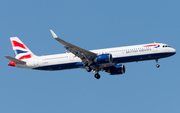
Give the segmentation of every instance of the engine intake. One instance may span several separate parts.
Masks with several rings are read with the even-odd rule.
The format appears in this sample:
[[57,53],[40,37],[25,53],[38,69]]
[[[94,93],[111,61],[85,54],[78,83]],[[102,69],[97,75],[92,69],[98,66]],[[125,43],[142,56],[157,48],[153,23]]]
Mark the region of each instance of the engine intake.
[[94,62],[97,63],[111,63],[112,61],[112,54],[101,54],[103,55],[99,55],[95,58]]

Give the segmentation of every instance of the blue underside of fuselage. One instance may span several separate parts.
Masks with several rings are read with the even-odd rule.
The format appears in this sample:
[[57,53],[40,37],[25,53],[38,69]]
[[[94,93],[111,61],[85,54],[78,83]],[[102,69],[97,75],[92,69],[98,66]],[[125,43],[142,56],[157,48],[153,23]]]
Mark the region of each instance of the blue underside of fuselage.
[[[141,55],[131,56],[125,57],[113,58],[113,62],[116,63],[121,63],[134,62],[148,60],[158,59],[168,57],[173,55],[176,53],[157,53],[155,54],[151,54]],[[54,65],[44,66],[35,68],[33,69],[40,70],[46,70],[50,71],[57,70],[63,70],[68,69],[79,68],[83,67],[83,64],[78,62],[76,62],[72,63],[60,64]]]

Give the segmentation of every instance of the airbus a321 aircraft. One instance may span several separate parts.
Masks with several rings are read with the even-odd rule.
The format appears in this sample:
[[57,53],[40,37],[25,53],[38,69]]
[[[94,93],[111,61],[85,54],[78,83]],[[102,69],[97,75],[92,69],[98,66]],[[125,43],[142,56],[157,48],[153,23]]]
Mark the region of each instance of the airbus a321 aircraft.
[[102,49],[95,50],[91,50],[89,51],[72,44],[61,39],[51,30],[50,30],[54,39],[63,44],[65,49],[72,53],[57,54],[53,55],[41,56],[37,56],[34,54],[22,43],[18,37],[11,37],[10,39],[12,46],[13,49],[15,53],[15,58],[8,56],[4,56],[8,59],[12,61],[7,64],[10,66],[22,68],[41,70],[49,70],[47,71],[62,70],[68,69],[81,68],[86,69],[87,73],[93,71],[95,78],[98,79],[100,78],[99,72],[101,71],[105,71],[106,72],[111,74],[109,75],[117,75],[124,74],[125,72],[125,67],[126,66],[121,63],[134,62],[149,60],[154,60],[156,61],[156,65],[159,69],[160,65],[158,63],[158,59],[168,57],[173,55],[176,54],[176,50],[172,48],[166,44],[160,43],[154,43],[138,45],[121,47]]

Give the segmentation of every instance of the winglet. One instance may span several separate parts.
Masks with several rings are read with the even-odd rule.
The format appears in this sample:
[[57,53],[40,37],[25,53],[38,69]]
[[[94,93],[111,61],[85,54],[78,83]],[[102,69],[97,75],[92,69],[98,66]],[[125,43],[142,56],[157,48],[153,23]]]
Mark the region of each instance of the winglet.
[[52,35],[54,38],[58,38],[58,37],[50,28],[50,31]]

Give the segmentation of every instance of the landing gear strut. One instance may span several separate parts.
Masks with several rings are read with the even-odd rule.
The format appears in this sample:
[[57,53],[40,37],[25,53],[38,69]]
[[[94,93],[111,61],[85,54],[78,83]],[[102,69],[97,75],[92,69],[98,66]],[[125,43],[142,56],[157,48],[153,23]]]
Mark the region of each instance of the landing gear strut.
[[97,73],[93,76],[97,79],[101,78],[100,77],[99,73]]
[[158,63],[158,59],[156,59],[156,67],[159,68],[160,66]]

